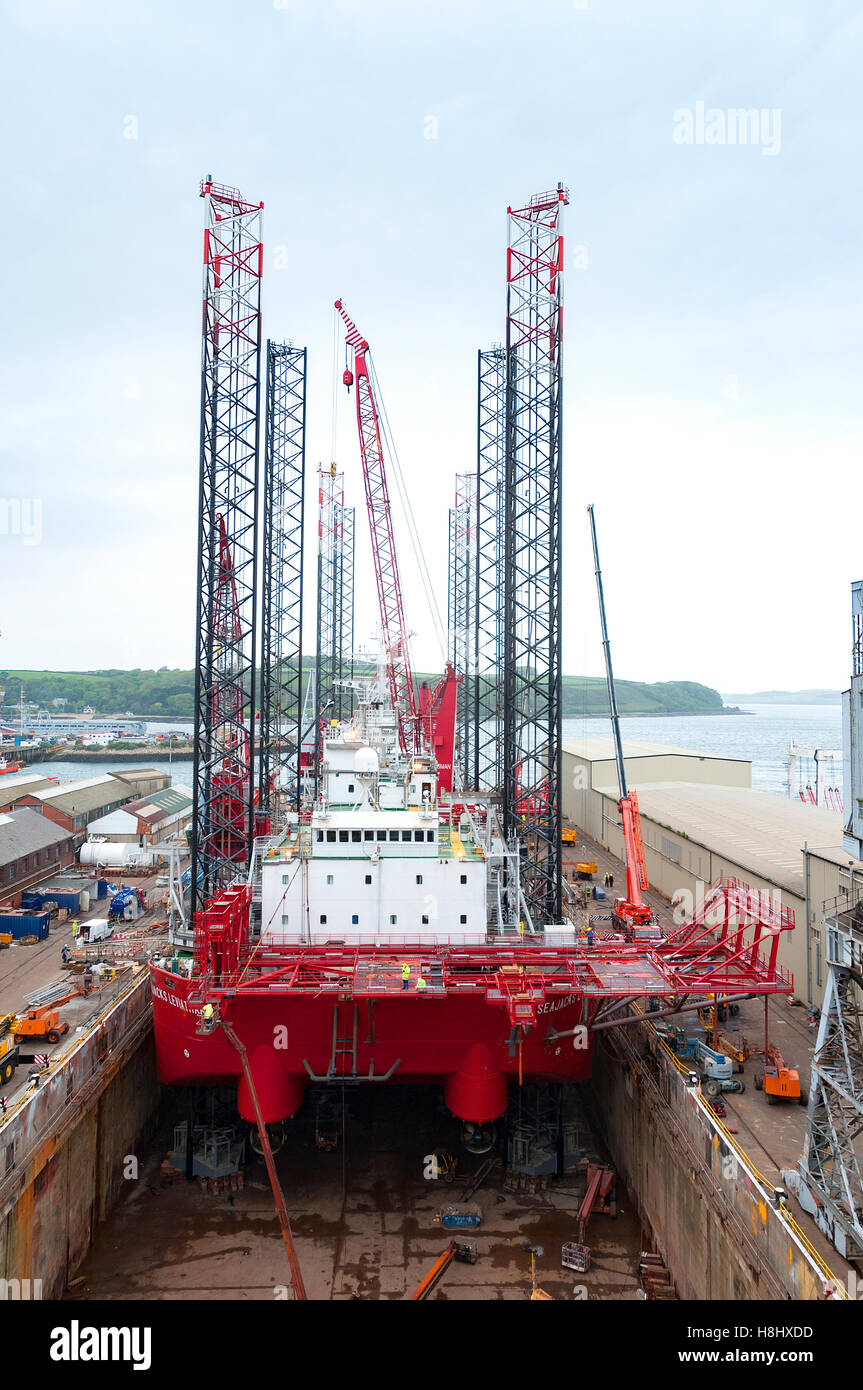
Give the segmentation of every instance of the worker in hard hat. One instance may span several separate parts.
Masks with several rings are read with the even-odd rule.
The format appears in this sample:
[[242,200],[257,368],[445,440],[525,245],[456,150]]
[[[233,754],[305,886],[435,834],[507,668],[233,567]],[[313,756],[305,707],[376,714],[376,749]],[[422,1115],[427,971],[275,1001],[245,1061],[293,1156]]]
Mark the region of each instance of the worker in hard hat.
[[418,976],[417,979],[416,986],[417,992],[423,992],[427,989],[427,984],[422,976]]
[[214,1006],[209,1002],[204,1004],[202,1011],[202,1017],[204,1022],[208,1024],[212,1022],[215,1013]]
[[410,985],[410,979],[411,969],[409,963],[403,963],[402,968],[402,974],[403,990],[408,990]]
[[78,935],[80,930],[77,919],[72,921],[72,933],[73,941],[77,940]]

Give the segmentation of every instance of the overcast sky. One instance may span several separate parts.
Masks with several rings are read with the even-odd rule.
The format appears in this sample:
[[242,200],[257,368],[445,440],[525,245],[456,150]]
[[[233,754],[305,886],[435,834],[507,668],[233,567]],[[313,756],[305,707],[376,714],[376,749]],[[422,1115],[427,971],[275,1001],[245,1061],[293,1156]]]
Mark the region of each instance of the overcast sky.
[[[585,506],[595,501],[616,670],[626,679],[695,679],[725,690],[845,685],[850,663],[849,582],[863,575],[860,535],[860,83],[863,5],[836,0],[495,0],[441,0],[423,7],[389,0],[213,0],[129,5],[110,0],[9,0],[3,5],[2,100],[6,124],[0,499],[23,501],[26,535],[0,534],[0,667],[191,666],[193,654],[203,206],[198,181],[208,173],[265,203],[264,334],[309,345],[309,473],[331,453],[333,299],[340,294],[370,341],[442,610],[446,607],[446,529],[456,473],[475,466],[476,349],[504,338],[506,208],[563,179],[572,194],[566,217],[564,397],[564,670],[599,675],[602,663]],[[440,667],[431,621],[403,539],[406,597],[418,668]],[[348,478],[348,500],[363,505],[353,410],[340,388],[337,457]],[[714,111],[712,139],[722,136],[724,113],[742,107],[764,112],[750,144],[708,143],[697,113]],[[373,608],[367,525],[358,513],[359,613]]]

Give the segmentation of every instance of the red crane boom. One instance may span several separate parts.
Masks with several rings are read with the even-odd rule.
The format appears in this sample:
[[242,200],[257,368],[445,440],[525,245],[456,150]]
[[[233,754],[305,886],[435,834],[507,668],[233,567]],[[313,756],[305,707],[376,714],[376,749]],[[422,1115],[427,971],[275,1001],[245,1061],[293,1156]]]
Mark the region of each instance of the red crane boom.
[[346,326],[346,340],[353,353],[354,370],[344,369],[343,382],[347,387],[356,386],[356,411],[384,649],[391,699],[398,723],[399,741],[403,753],[408,756],[417,751],[419,740],[417,703],[392,522],[391,508],[382,443],[380,424],[367,358],[369,345],[346,312],[340,299],[334,303]]

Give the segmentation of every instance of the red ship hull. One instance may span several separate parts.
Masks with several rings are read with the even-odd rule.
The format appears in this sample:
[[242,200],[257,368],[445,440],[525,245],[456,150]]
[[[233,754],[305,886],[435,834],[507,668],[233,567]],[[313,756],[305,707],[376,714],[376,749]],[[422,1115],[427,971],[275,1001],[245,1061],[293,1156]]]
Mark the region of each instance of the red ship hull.
[[[793,991],[793,981],[777,965],[780,933],[793,928],[793,913],[736,879],[715,884],[691,921],[667,940],[635,944],[616,939],[563,945],[513,940],[483,944],[327,942],[311,945],[248,940],[250,885],[233,884],[196,915],[191,977],[150,964],[159,1075],[164,1084],[237,1084],[237,1105],[244,1118],[255,1119],[254,1091],[267,1124],[295,1113],[309,1083],[443,1083],[447,1106],[460,1119],[482,1124],[504,1114],[510,1080],[584,1081],[591,1075],[592,1027],[620,1026],[641,1016],[630,1011],[628,1001],[643,999],[667,1004],[706,994],[729,999]],[[214,1019],[202,1024],[205,1002]]]
[[[583,995],[571,993],[539,1006],[535,1028],[515,1030],[504,1007],[490,1007],[484,996],[405,992],[361,998],[324,993],[299,998],[275,987],[263,995],[238,993],[223,1002],[221,1012],[247,1050],[264,1119],[269,1123],[284,1119],[300,1106],[307,1084],[340,1079],[375,1084],[444,1084],[448,1107],[460,1118],[480,1123],[497,1118],[505,1110],[509,1080],[583,1081],[590,1076],[592,1048],[587,1028],[580,1028],[576,1036],[549,1040],[549,1031],[563,1032],[589,1022]],[[255,1119],[238,1052],[219,1027],[207,1035],[199,1032],[201,1005],[190,1001],[195,982],[150,965],[159,1076],[163,1084],[238,1084],[238,1109],[249,1120]]]

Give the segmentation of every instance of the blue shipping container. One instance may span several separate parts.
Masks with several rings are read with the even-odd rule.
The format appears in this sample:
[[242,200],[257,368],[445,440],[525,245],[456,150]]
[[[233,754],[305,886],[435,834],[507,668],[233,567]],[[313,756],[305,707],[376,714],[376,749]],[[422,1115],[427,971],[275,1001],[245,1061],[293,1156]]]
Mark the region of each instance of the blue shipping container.
[[[29,905],[40,907],[46,902],[55,902],[59,908],[64,908],[74,916],[80,912],[80,891],[68,892],[57,889],[46,889],[37,894],[31,895],[38,898],[38,903]],[[22,907],[26,906],[22,900]]]
[[13,939],[19,939],[26,936],[36,936],[41,940],[46,938],[49,933],[49,914],[45,912],[34,915],[24,914],[0,914],[0,933],[11,933]]

